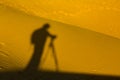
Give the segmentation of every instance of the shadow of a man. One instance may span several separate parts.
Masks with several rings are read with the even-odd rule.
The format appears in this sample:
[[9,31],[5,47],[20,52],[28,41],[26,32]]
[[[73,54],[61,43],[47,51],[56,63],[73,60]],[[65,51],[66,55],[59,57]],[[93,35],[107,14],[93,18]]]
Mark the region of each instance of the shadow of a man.
[[38,71],[38,67],[41,61],[40,61],[42,57],[42,55],[46,41],[47,37],[51,37],[51,40],[50,45],[51,45],[56,37],[56,36],[49,33],[48,30],[50,27],[51,26],[47,23],[43,25],[43,27],[34,31],[31,37],[31,42],[34,46],[34,51],[32,57],[25,70],[30,71]]

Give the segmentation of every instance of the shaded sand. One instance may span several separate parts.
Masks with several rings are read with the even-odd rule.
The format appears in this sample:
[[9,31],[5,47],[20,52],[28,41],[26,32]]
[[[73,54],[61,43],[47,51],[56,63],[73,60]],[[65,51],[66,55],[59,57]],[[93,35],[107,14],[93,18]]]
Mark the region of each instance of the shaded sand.
[[39,72],[38,70],[37,72],[30,74],[26,74],[22,72],[21,73],[17,71],[13,71],[11,72],[6,72],[0,73],[0,80],[120,80],[120,77],[114,76],[110,76],[98,75],[86,74],[80,73],[78,74],[79,73],[74,73],[62,72],[58,72],[44,71]]

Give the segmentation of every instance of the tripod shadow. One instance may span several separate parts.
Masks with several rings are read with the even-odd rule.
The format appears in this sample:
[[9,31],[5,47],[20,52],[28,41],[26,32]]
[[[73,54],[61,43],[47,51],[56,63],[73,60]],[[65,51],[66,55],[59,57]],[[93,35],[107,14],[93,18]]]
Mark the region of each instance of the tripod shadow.
[[[54,53],[55,53],[55,48],[54,50],[53,42],[56,37],[56,35],[53,35],[48,32],[48,30],[50,27],[51,26],[47,23],[43,25],[43,27],[34,31],[31,37],[31,42],[34,46],[34,51],[30,61],[25,69],[25,71],[30,73],[31,72],[32,73],[38,71],[38,67],[40,63],[41,65],[41,60],[43,53],[46,41],[49,36],[51,39],[51,41],[49,47],[52,47],[53,53]],[[57,62],[58,64],[57,59],[55,54],[54,54],[55,61],[56,62],[56,66],[58,66],[58,65]]]

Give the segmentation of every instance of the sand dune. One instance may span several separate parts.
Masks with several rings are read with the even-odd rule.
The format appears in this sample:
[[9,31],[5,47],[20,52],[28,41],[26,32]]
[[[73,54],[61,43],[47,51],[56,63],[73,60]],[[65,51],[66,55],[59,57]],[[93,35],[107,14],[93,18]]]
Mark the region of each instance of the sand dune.
[[[96,74],[116,75],[120,75],[120,68],[119,70],[120,65],[119,61],[120,55],[120,39],[115,38],[104,34],[99,33],[86,29],[74,26],[61,23],[50,20],[45,19],[25,14],[25,13],[9,7],[0,5],[0,10],[0,42],[4,44],[1,49],[4,48],[5,53],[7,53],[9,57],[4,57],[1,52],[0,57],[0,66],[4,67],[5,70],[9,70],[22,69],[27,65],[28,61],[29,61],[33,51],[32,46],[30,43],[30,39],[32,32],[40,27],[42,27],[43,24],[48,23],[52,26],[51,27],[49,31],[53,34],[57,35],[57,38],[54,43],[58,60],[60,69],[60,71],[75,72],[91,73]],[[54,59],[52,55],[52,51],[50,51],[48,55],[47,59],[41,67],[43,69],[55,70]],[[49,43],[49,38],[48,38],[44,52],[43,58],[46,53],[48,47],[47,47]]]

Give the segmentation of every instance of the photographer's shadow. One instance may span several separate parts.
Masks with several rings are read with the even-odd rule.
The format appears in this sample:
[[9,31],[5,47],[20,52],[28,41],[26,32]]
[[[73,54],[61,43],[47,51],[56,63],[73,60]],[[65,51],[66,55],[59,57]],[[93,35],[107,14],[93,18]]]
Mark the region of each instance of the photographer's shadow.
[[49,47],[51,47],[53,51],[54,56],[56,64],[57,69],[56,67],[57,71],[58,69],[58,65],[57,58],[55,53],[55,49],[54,48],[53,43],[56,37],[56,35],[53,35],[48,32],[48,30],[50,27],[51,26],[47,23],[43,25],[43,27],[34,31],[31,37],[31,42],[34,46],[34,51],[30,61],[25,69],[25,71],[30,73],[30,72],[34,73],[32,72],[38,71],[39,64],[41,67],[40,63],[41,65],[41,60],[43,53],[46,41],[46,40],[49,36],[51,39],[51,41]]

